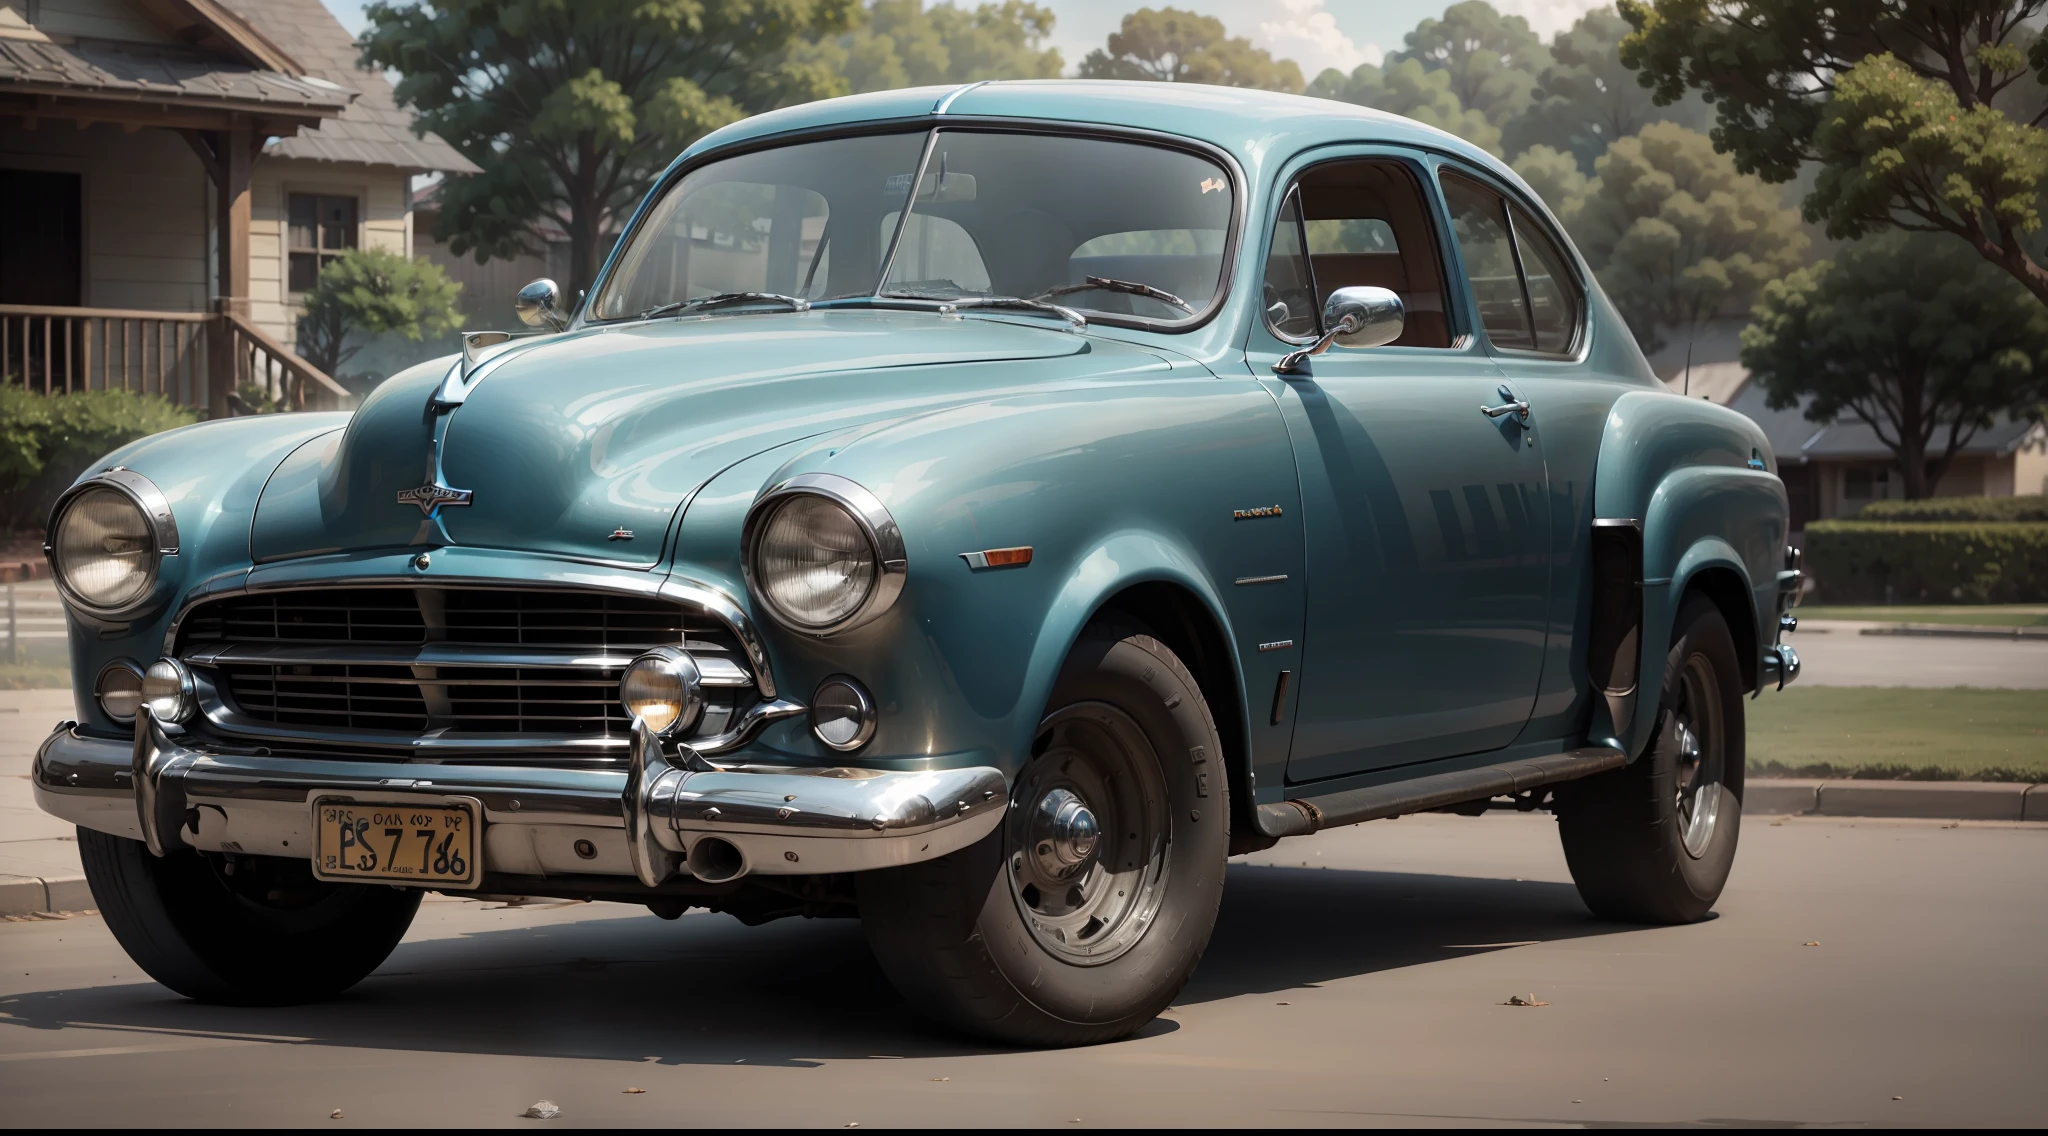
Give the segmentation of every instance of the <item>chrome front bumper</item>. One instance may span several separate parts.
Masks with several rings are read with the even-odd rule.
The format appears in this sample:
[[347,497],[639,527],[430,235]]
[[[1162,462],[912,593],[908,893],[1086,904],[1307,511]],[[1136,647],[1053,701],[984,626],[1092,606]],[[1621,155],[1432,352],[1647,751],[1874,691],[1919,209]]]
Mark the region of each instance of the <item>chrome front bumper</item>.
[[79,826],[143,841],[159,856],[182,848],[310,859],[314,855],[312,797],[356,794],[361,801],[471,798],[482,804],[484,870],[514,876],[607,875],[633,877],[651,888],[684,871],[715,882],[753,873],[791,875],[864,871],[932,859],[971,845],[994,830],[1004,812],[1008,788],[1000,771],[988,767],[888,773],[855,767],[718,769],[685,749],[672,754],[644,727],[633,732],[628,771],[339,760],[211,753],[170,734],[145,711],[133,743],[83,736],[68,722],[46,739],[33,762],[32,784],[39,807]]

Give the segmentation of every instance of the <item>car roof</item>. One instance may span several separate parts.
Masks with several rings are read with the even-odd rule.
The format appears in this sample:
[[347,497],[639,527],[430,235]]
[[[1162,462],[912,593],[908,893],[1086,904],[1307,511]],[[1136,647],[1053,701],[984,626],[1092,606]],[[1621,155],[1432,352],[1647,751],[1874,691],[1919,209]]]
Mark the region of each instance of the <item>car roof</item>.
[[1265,168],[1317,145],[1374,142],[1422,147],[1447,152],[1520,184],[1499,160],[1454,135],[1396,115],[1348,103],[1252,89],[1188,83],[1065,79],[1010,81],[908,88],[823,100],[763,113],[717,130],[686,149],[679,162],[713,150],[787,133],[870,122],[925,120],[927,124],[962,117],[1022,119],[1107,125],[1148,130],[1207,142],[1233,154],[1256,184]]

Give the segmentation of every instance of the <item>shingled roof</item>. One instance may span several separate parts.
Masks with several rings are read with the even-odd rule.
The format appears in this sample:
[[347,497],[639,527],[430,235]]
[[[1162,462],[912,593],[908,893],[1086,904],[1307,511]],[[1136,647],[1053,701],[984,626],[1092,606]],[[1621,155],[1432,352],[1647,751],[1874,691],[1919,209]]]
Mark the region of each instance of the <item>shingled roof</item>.
[[318,161],[354,163],[450,173],[475,173],[481,170],[436,134],[414,135],[411,114],[397,106],[391,86],[380,72],[357,67],[357,49],[349,33],[319,0],[219,0],[227,8],[247,22],[304,68],[308,75],[345,87],[358,95],[339,116],[269,145],[265,154]]
[[31,88],[44,94],[127,96],[154,101],[226,105],[261,104],[331,113],[348,106],[354,93],[324,79],[298,76],[222,60],[216,53],[98,40],[62,43],[0,38],[0,83],[15,89]]

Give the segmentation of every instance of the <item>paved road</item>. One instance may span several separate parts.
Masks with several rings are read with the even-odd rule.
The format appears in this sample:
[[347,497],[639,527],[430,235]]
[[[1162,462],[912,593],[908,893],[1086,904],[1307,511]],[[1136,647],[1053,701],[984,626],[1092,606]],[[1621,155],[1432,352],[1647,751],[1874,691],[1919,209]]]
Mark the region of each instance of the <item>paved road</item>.
[[2003,639],[1859,634],[1862,629],[1877,624],[1829,621],[1805,623],[1786,640],[1795,646],[1803,662],[1799,685],[1952,687],[1959,686],[2048,689],[2048,639],[2007,640]]
[[[511,1125],[530,1102],[550,1098],[574,1124],[1008,1125],[1929,1124],[2039,1125],[2048,1120],[2048,966],[2048,827],[1945,827],[1937,823],[1754,819],[1718,919],[1686,928],[1632,929],[1593,922],[1575,899],[1546,816],[1418,817],[1318,835],[1233,867],[1221,929],[1195,982],[1166,1017],[1127,1042],[1068,1052],[999,1051],[922,1031],[877,973],[852,922],[785,922],[754,930],[704,913],[671,924],[620,906],[520,907],[436,899],[385,969],[336,1004],[272,1011],[192,1006],[148,982],[120,954],[97,917],[0,925],[0,1093],[7,1125]],[[1519,992],[1551,1003],[1536,1009],[1498,1005]]]

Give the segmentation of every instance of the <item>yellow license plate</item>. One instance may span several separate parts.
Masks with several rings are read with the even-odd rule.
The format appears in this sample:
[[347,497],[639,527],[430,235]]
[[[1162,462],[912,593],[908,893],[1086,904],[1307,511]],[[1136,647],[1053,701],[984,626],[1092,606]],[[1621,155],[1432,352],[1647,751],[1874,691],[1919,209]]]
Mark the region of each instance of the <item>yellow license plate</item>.
[[474,888],[480,881],[479,803],[469,800],[395,800],[367,801],[343,797],[321,797],[314,800],[315,846],[313,873],[317,878],[336,881],[376,881],[437,887]]

